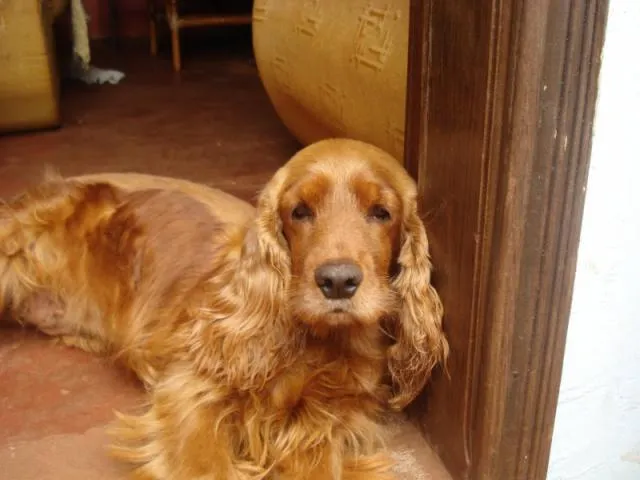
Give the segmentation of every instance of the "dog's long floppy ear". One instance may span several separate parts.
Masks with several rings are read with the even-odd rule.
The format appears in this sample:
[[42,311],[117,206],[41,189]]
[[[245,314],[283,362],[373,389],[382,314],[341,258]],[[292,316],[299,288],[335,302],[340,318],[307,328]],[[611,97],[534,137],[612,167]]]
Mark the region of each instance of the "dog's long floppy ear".
[[402,242],[397,261],[400,269],[393,281],[393,286],[399,294],[401,301],[400,311],[396,321],[394,335],[397,342],[389,350],[389,369],[392,379],[394,395],[390,401],[390,407],[400,410],[410,403],[423,389],[433,368],[447,359],[449,347],[442,329],[443,308],[439,296],[431,284],[431,266],[427,236],[421,219],[418,214],[415,194],[405,199],[402,233]]
[[256,303],[255,308],[262,309],[264,313],[263,317],[267,318],[276,312],[264,312],[264,308],[271,309],[281,307],[277,304],[284,301],[284,297],[290,278],[290,261],[289,250],[282,231],[282,226],[279,211],[279,205],[287,176],[286,167],[282,167],[274,176],[264,188],[258,199],[256,217],[254,223],[245,236],[243,248],[243,258],[242,267],[245,271],[239,277],[248,281],[246,286],[250,291],[245,291],[243,297],[251,303]]
[[223,381],[243,389],[259,388],[287,360],[283,357],[288,351],[285,343],[288,324],[286,294],[290,278],[290,259],[288,246],[281,231],[281,221],[278,207],[282,194],[284,173],[278,171],[260,194],[257,204],[256,216],[243,235],[241,255],[233,273],[230,285],[222,287],[221,292],[230,291],[228,295],[221,293],[236,309],[234,313],[228,316],[213,329],[214,338],[218,336],[220,344],[211,349],[213,360],[208,360],[223,377]]

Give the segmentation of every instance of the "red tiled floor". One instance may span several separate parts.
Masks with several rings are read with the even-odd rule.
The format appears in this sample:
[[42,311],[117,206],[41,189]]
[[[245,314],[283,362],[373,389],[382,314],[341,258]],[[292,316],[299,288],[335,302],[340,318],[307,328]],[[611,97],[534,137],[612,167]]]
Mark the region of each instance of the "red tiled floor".
[[[125,371],[116,368],[103,359],[75,349],[53,344],[50,340],[31,331],[16,329],[4,329],[0,338],[0,385],[10,386],[11,394],[2,396],[0,412],[1,438],[15,441],[26,441],[46,435],[82,433],[97,423],[106,423],[112,419],[114,408],[129,408],[140,400],[141,392],[137,381]],[[30,412],[27,418],[23,415],[24,411]]]
[[[108,51],[97,56],[96,65],[124,70],[127,76],[121,85],[93,86],[72,85],[65,88],[63,98],[64,127],[56,131],[30,133],[0,138],[0,197],[6,197],[37,181],[46,164],[66,175],[111,171],[136,171],[188,178],[222,188],[250,201],[272,173],[299,147],[275,115],[262,88],[250,55],[250,47],[246,45],[227,51],[200,52],[187,60],[183,74],[173,75],[168,57],[150,58],[144,48],[125,47],[126,54],[120,57]],[[143,393],[135,380],[103,359],[52,342],[30,330],[0,329],[0,480],[112,480],[123,477],[125,470],[107,457],[105,427],[112,419],[114,409],[132,411],[143,401]],[[403,479],[425,480],[449,478],[438,459],[415,429],[401,421],[390,429],[390,443],[399,462],[398,469]]]
[[30,331],[17,329],[1,329],[0,334],[0,383],[2,390],[0,401],[0,478],[10,480],[79,479],[115,479],[121,477],[124,468],[108,458],[105,447],[108,443],[104,428],[113,418],[113,409],[132,410],[143,401],[142,391],[137,382],[127,373],[113,367],[108,361],[71,348],[53,344],[51,340]]
[[37,179],[45,165],[52,166],[66,175],[110,171],[138,171],[189,178],[224,188],[249,200],[270,176],[299,146],[278,120],[260,83],[248,46],[242,44],[230,51],[212,50],[191,58],[181,74],[172,74],[168,58],[148,56],[145,45],[125,46],[126,55],[118,56],[112,51],[104,51],[96,60],[96,65],[123,70],[128,75],[120,85],[88,86],[76,84],[63,89],[63,110],[64,124],[61,130],[0,137],[0,196],[6,196]]

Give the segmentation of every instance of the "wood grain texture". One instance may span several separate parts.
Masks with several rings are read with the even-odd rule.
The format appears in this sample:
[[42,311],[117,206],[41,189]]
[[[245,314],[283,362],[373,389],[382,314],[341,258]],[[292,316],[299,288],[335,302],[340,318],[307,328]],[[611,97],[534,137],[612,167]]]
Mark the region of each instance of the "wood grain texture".
[[607,7],[607,1],[537,2],[514,0],[448,2],[435,0],[412,3],[406,150],[406,166],[418,178],[436,269],[435,281],[446,307],[445,327],[454,351],[449,365],[450,378],[436,377],[428,391],[413,407],[412,415],[422,426],[455,478],[492,479],[534,479],[545,478],[561,372],[589,159],[593,113]]

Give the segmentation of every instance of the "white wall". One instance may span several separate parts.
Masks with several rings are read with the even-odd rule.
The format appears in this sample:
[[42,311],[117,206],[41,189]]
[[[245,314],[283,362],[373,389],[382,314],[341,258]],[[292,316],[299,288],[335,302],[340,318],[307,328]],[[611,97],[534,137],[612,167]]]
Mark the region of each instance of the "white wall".
[[548,476],[548,480],[640,480],[640,0],[611,0],[605,40],[585,209],[579,252],[577,273]]

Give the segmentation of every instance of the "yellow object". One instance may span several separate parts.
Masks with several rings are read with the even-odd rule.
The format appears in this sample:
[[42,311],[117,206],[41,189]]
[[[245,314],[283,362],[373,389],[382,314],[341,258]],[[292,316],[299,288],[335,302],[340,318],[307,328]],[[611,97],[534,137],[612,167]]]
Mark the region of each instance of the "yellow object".
[[7,131],[56,126],[59,122],[59,113],[58,74],[56,68],[52,26],[53,20],[50,9],[43,6],[39,0],[0,0],[0,132]]
[[88,18],[82,2],[82,0],[71,0],[71,17],[73,41],[73,47],[75,55],[79,58],[82,66],[85,70],[89,67],[90,59],[90,51],[88,29]]
[[70,11],[73,35],[73,49],[80,66],[85,69],[89,67],[90,55],[87,16],[81,0],[0,0],[0,132],[15,131],[59,126],[60,121],[59,104],[59,74],[57,70],[53,31],[53,20],[65,12],[70,3]]
[[409,0],[255,0],[253,11],[253,37],[255,57],[263,84],[277,112],[288,129],[304,144],[330,137],[345,136],[369,142],[382,148],[401,160],[403,153],[409,17]]

